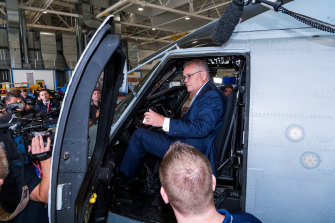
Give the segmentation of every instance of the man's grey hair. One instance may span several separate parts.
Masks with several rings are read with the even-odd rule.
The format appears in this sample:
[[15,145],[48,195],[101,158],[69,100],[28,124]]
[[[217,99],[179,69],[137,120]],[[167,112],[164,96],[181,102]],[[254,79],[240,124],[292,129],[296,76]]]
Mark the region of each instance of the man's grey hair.
[[208,66],[205,60],[199,59],[194,59],[192,60],[191,60],[185,63],[183,68],[192,64],[194,64],[201,69],[206,72],[207,77],[211,80],[212,79],[210,74]]

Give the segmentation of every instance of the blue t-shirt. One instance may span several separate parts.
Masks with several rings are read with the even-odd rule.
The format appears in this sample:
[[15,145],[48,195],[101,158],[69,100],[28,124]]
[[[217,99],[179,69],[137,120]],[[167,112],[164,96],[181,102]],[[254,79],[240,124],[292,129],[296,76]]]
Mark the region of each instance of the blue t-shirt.
[[252,214],[239,212],[231,214],[226,210],[224,209],[218,209],[217,211],[221,214],[225,216],[223,223],[261,223],[261,221],[254,216]]

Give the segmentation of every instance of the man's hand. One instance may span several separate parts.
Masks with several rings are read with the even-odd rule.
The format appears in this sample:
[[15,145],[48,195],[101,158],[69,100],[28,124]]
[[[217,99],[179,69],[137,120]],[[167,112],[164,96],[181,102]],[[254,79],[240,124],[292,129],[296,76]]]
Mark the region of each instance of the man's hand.
[[100,114],[100,110],[99,108],[96,112],[96,118],[98,118]]
[[48,136],[47,140],[47,144],[45,148],[43,138],[42,136],[35,136],[32,140],[32,144],[33,145],[29,146],[28,152],[32,151],[30,152],[33,154],[37,154],[46,152],[50,151],[51,141],[51,140]]
[[[46,203],[48,203],[48,194],[49,186],[50,174],[51,162],[51,158],[49,158],[42,161],[40,161],[41,166],[42,176],[43,176],[40,183],[36,186],[30,194],[30,199],[36,201]],[[33,155],[34,154],[42,153],[50,151],[51,141],[50,137],[47,140],[47,144],[45,148],[43,138],[42,136],[35,136],[32,140],[32,145],[30,146],[29,147],[28,151],[31,151]]]
[[145,113],[144,114],[144,119],[143,123],[146,125],[150,125],[156,127],[162,127],[164,122],[164,119],[165,117],[155,112],[150,109],[149,110],[149,111]]

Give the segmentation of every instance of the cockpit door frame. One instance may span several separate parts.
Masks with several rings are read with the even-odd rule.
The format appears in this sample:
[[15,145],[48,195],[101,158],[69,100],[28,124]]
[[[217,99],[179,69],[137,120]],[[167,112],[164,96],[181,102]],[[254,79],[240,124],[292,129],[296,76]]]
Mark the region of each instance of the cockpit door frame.
[[[92,93],[100,76],[103,71],[106,79],[106,85],[103,90],[102,100],[109,100],[101,108],[101,115],[100,120],[105,118],[112,120],[118,91],[118,87],[122,84],[123,65],[125,61],[125,56],[119,48],[120,41],[120,37],[111,34],[111,29],[112,17],[109,17],[101,26],[82,55],[76,67],[70,84],[68,88],[59,119],[54,145],[53,154],[51,178],[49,196],[49,217],[51,222],[69,222],[83,221],[85,209],[84,204],[77,201],[86,199],[82,196],[88,196],[79,191],[87,191],[90,184],[88,180],[93,180],[86,174],[96,172],[98,168],[88,169],[88,149],[89,145],[88,130],[88,124],[90,101]],[[96,162],[102,158],[106,145],[109,141],[110,122],[100,121],[98,128],[98,134],[99,146],[100,150],[91,158]]]

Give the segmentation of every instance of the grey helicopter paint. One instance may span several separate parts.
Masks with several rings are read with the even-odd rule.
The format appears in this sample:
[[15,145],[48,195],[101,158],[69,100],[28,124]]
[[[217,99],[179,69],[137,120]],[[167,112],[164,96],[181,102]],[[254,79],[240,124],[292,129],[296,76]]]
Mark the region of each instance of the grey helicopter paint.
[[[223,48],[228,49],[248,49],[250,53],[250,99],[247,168],[246,197],[246,211],[252,213],[265,222],[335,222],[335,204],[332,199],[335,195],[335,167],[334,163],[335,141],[334,129],[335,121],[335,106],[333,102],[335,95],[335,65],[334,61],[335,51],[335,36],[307,26],[285,15],[272,11],[267,11],[238,25],[231,39]],[[335,1],[294,1],[285,5],[285,7],[305,15],[334,24],[335,18],[331,10],[335,8]]]

